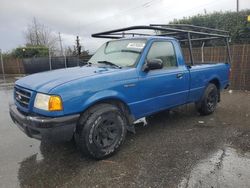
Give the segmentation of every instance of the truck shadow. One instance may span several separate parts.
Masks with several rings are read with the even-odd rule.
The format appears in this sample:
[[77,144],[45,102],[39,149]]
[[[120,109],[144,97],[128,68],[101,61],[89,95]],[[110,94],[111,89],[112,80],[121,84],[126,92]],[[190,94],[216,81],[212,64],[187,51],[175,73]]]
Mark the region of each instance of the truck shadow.
[[20,167],[18,172],[18,176],[20,187],[60,187],[66,183],[64,182],[69,182],[75,175],[79,173],[80,170],[83,166],[80,164],[84,164],[85,167],[93,162],[92,160],[85,158],[80,157],[80,155],[75,146],[72,142],[64,143],[53,143],[45,141],[42,141],[40,145],[40,153],[34,154],[24,160],[20,163]]
[[[163,112],[157,114],[151,119],[146,122],[139,122],[135,124],[136,128],[136,134],[128,134],[127,139],[120,152],[117,153],[107,160],[108,164],[104,161],[97,161],[84,157],[82,157],[73,142],[67,143],[52,143],[43,141],[40,145],[40,152],[25,159],[20,163],[20,167],[18,172],[18,176],[20,187],[59,187],[75,184],[72,182],[79,182],[83,181],[87,182],[91,182],[94,184],[85,184],[86,187],[95,185],[99,181],[105,181],[101,178],[116,176],[119,174],[124,174],[123,171],[127,171],[128,176],[136,176],[137,172],[130,172],[135,171],[136,167],[134,165],[140,162],[141,155],[149,149],[149,151],[153,149],[156,153],[158,149],[154,143],[158,142],[158,139],[163,140],[162,138],[171,134],[171,129],[182,129],[182,127],[187,126],[186,129],[188,129],[186,122],[191,119],[190,117],[198,117],[196,112],[193,106],[185,106],[174,110],[167,115]],[[170,149],[168,160],[169,162],[169,167],[178,160],[174,159],[176,155],[179,155],[176,149],[172,153]],[[180,145],[184,143],[185,139],[179,141]],[[183,146],[183,150],[189,149]],[[98,178],[102,176],[99,180],[92,180]],[[137,156],[136,152],[142,153]],[[160,152],[167,152],[169,150],[165,150]],[[85,174],[90,174],[92,175],[85,176]],[[162,148],[163,146],[157,144]],[[166,140],[166,143],[170,142]]]
[[197,112],[194,105],[192,104],[188,104],[170,110],[162,111],[152,115],[153,116],[143,118],[134,123],[137,132],[139,132],[143,130],[145,128],[155,129],[154,127],[158,128],[164,126],[164,127],[175,126],[181,126],[183,121],[191,120],[191,118],[195,118],[195,119],[199,117],[199,113],[197,113]]

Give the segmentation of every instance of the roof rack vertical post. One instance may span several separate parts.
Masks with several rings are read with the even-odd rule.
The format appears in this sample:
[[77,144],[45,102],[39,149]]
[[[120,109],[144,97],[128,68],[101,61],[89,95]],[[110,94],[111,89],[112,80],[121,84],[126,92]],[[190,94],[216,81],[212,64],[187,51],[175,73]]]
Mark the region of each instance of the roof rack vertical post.
[[231,64],[231,54],[229,42],[229,38],[227,36],[226,40],[227,50],[228,59],[227,57],[227,63]]
[[188,37],[189,49],[190,55],[191,65],[194,65],[194,60],[193,56],[192,49],[191,37],[190,32],[187,33]]

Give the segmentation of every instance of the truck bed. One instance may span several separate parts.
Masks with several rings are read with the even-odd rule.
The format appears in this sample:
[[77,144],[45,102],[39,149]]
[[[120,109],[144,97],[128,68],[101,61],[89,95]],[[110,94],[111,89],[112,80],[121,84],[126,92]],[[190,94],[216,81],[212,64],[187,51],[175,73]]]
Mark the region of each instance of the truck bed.
[[196,101],[200,99],[206,87],[209,80],[214,79],[215,82],[218,82],[220,90],[225,88],[228,84],[229,80],[229,75],[228,75],[230,67],[230,65],[226,63],[219,63],[213,64],[209,63],[207,64],[202,64],[194,65],[189,69],[190,73],[190,91],[188,99],[188,102],[191,102]]

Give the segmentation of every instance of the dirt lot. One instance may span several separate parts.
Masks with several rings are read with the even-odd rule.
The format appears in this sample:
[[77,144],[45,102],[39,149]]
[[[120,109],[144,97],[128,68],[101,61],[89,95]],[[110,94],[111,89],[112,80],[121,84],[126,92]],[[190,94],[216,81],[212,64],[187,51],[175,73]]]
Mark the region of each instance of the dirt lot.
[[0,87],[0,168],[0,186],[5,188],[12,187],[172,187],[250,187],[250,92],[243,92],[235,91],[231,93],[227,91],[222,94],[222,100],[214,114],[209,116],[199,116],[194,109],[194,105],[187,105],[174,110],[167,116],[162,113],[146,124],[142,123],[136,123],[136,134],[128,134],[125,143],[117,154],[106,160],[96,161],[82,157],[73,144],[67,143],[55,144],[37,141],[26,136],[11,122],[8,112],[8,105],[12,100],[12,87]]

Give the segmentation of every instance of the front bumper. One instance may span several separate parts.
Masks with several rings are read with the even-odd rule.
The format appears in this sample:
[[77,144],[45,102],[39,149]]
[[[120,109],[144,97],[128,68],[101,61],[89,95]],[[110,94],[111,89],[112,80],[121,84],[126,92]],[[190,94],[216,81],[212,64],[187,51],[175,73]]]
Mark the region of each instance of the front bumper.
[[72,139],[76,126],[78,120],[80,115],[78,114],[60,117],[58,117],[52,118],[54,117],[34,116],[26,115],[20,112],[15,105],[10,105],[9,108],[9,112],[11,117],[13,121],[27,136],[41,140],[43,139],[57,141],[67,141]]

